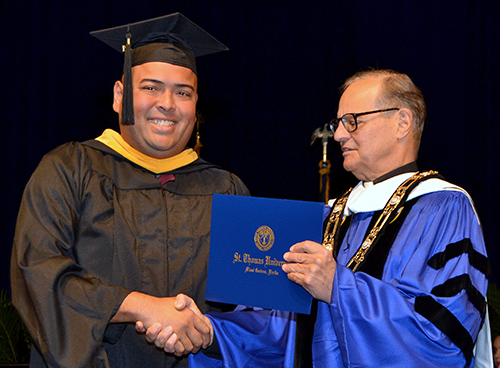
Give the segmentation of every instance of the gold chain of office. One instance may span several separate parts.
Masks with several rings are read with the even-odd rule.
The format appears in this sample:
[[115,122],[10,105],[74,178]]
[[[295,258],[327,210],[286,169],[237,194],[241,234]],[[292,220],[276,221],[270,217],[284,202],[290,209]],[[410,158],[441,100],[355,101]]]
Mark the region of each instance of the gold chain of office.
[[[385,206],[382,213],[356,253],[347,264],[354,272],[364,260],[366,254],[374,242],[380,231],[386,224],[391,215],[405,197],[407,190],[413,186],[417,182],[431,175],[437,175],[438,171],[418,172],[403,182],[393,194]],[[343,215],[344,211],[349,195],[352,191],[352,187],[339,199],[335,203],[325,229],[325,233],[322,245],[332,253],[334,249],[335,236],[339,228],[339,224]]]

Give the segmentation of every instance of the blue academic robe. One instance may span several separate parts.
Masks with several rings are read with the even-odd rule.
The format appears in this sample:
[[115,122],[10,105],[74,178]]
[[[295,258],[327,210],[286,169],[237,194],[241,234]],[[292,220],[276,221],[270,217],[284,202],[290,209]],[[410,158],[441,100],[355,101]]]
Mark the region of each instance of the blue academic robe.
[[[387,257],[381,278],[377,278],[362,272],[355,273],[345,266],[356,252],[362,242],[375,211],[382,209],[389,197],[411,173],[396,176],[379,184],[361,183],[351,193],[344,213],[351,222],[338,253],[331,303],[319,302],[312,346],[314,367],[472,367],[474,363],[471,350],[482,324],[485,308],[485,297],[487,290],[487,258],[481,227],[470,198],[462,189],[438,179],[431,179],[418,185],[408,200],[418,198],[401,226]],[[238,311],[224,314],[215,314],[211,317],[224,360],[211,359],[199,354],[190,358],[190,367],[292,367],[295,324],[294,314],[282,314],[278,317],[277,311],[243,312]],[[274,359],[266,361],[266,354]],[[248,317],[257,312],[259,317]]]

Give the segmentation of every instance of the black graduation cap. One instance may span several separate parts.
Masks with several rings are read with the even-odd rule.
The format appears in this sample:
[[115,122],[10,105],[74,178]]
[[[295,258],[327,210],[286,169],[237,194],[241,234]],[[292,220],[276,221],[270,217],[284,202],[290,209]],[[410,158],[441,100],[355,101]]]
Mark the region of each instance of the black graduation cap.
[[228,50],[227,47],[197,25],[178,12],[168,15],[117,27],[91,32],[90,34],[99,39],[118,51],[125,53],[124,72],[124,92],[122,108],[122,124],[129,125],[134,123],[131,70],[133,66],[149,62],[164,62],[189,68],[197,74],[195,57]]

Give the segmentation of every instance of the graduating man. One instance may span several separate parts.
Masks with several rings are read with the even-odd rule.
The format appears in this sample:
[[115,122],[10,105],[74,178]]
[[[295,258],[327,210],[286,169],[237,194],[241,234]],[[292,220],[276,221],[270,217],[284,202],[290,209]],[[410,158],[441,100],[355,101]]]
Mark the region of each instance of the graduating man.
[[[356,187],[347,191],[332,202],[326,217],[322,244],[306,241],[293,245],[283,258],[288,262],[282,266],[289,278],[309,291],[318,302],[310,317],[269,311],[214,313],[210,316],[215,332],[215,343],[207,350],[190,357],[193,367],[418,367],[454,367],[491,366],[491,353],[488,336],[489,326],[485,325],[487,280],[489,269],[481,227],[470,197],[464,190],[443,180],[433,171],[419,172],[416,162],[426,111],[423,95],[407,75],[390,70],[374,70],[358,73],[346,81],[342,89],[337,118],[330,123],[335,140],[340,143],[345,169],[353,173],[360,181]],[[295,333],[295,344],[289,337]]]
[[[13,301],[33,337],[31,367],[187,367],[187,358],[181,356],[207,346],[210,341],[210,325],[192,302],[191,308],[179,311],[174,308],[175,294],[184,293],[194,298],[204,314],[215,309],[204,302],[209,250],[212,193],[248,195],[248,190],[236,176],[200,159],[192,149],[186,148],[196,120],[197,86],[198,81],[195,57],[228,49],[179,13],[155,19],[91,33],[117,50],[125,49],[124,79],[115,83],[113,108],[120,116],[120,134],[110,129],[94,140],[68,143],[46,154],[26,187],[19,214],[14,243],[11,272]],[[139,320],[148,328],[156,324],[171,326],[174,334],[176,357],[157,348],[135,331],[134,323]]]

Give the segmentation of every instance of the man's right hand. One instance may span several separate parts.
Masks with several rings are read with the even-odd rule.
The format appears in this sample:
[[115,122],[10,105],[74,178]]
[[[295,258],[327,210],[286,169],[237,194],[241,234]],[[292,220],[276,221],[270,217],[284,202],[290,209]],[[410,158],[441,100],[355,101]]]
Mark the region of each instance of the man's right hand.
[[[180,350],[182,350],[179,339],[172,326],[165,326],[165,328],[159,323],[155,323],[146,329],[142,321],[136,321],[136,328],[137,332],[146,333],[146,339],[150,342],[154,342],[157,347],[163,348],[166,352],[173,353],[180,356]],[[185,309],[189,309],[206,322],[210,329],[210,337],[209,341],[203,341],[202,348],[207,348],[213,342],[213,328],[209,319],[201,313],[193,299],[183,294],[178,294],[173,305],[179,312]]]
[[[201,347],[208,346],[211,340],[211,325],[207,324],[204,316],[199,311],[192,299],[188,298],[192,302],[186,301],[186,307],[178,309],[173,305],[177,298],[171,297],[160,298],[136,292],[131,292],[124,300],[117,313],[113,317],[110,322],[113,323],[141,321],[143,329],[153,328],[147,336],[148,341],[155,342],[155,345],[163,348],[167,351],[179,356],[191,353],[195,353],[199,351]],[[163,327],[161,331],[155,335],[153,331],[157,331],[159,326]],[[173,339],[169,340],[173,335],[176,342],[172,344]],[[195,310],[189,306],[191,302],[194,306]],[[168,341],[170,345],[165,345]],[[160,340],[156,341],[159,336]]]

